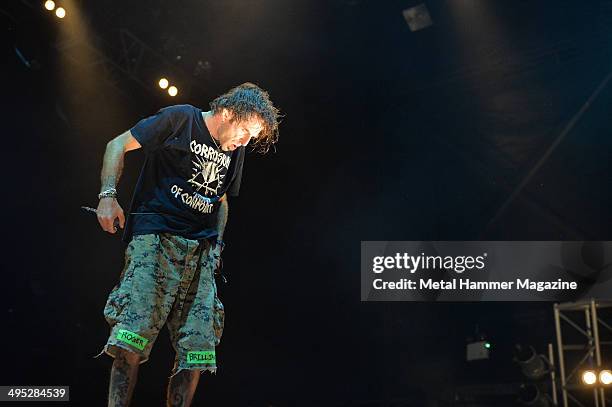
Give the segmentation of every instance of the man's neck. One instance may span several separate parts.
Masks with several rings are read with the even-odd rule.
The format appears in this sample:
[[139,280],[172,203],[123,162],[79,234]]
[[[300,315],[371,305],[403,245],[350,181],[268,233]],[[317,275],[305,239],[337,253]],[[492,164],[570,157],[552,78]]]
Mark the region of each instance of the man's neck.
[[218,141],[217,133],[218,125],[219,125],[217,116],[214,115],[212,111],[208,111],[206,112],[202,112],[203,119],[208,130],[212,137],[217,141]]

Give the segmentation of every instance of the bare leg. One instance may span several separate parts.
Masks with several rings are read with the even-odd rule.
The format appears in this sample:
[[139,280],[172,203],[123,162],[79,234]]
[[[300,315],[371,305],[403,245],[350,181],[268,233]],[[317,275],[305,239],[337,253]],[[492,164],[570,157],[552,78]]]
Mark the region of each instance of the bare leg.
[[199,370],[182,370],[170,379],[167,392],[167,407],[189,407],[192,403],[196,388],[199,381],[200,374]]
[[127,350],[119,349],[117,353],[112,367],[109,388],[108,407],[125,407],[129,406],[137,379],[137,375],[140,357],[136,354]]

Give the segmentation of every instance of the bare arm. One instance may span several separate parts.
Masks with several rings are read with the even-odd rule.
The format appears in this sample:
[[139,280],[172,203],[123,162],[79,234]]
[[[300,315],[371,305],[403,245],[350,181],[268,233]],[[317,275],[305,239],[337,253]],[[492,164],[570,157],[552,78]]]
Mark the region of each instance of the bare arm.
[[224,194],[221,199],[221,203],[219,208],[217,212],[217,229],[218,235],[217,239],[222,241],[225,227],[227,222],[228,214],[229,209],[228,204],[227,196]]
[[[116,187],[123,169],[124,157],[125,153],[142,147],[129,130],[109,141],[107,144],[104,156],[101,174],[101,192]],[[100,199],[97,211],[98,220],[103,230],[111,233],[115,233],[114,221],[118,218],[120,227],[124,228],[125,219],[123,211],[115,198],[109,197]]]
[[107,143],[103,161],[103,166],[101,174],[101,192],[110,188],[115,188],[121,175],[123,168],[124,155],[127,152],[141,147],[137,140],[133,136],[129,130],[116,137]]
[[[223,242],[223,237],[225,226],[226,226],[229,208],[227,198],[225,194],[220,199],[221,204],[217,211],[216,228],[218,233],[217,242]],[[215,243],[213,246],[213,256],[216,262],[215,269],[215,273],[219,272],[222,266],[221,258],[221,254],[223,249],[224,244]]]

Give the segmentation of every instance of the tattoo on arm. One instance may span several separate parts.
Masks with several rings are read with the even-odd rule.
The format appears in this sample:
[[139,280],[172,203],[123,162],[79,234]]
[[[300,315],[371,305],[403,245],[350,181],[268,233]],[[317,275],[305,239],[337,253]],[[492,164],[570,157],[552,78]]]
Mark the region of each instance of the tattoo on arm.
[[118,180],[119,177],[112,176],[108,176],[106,177],[102,177],[101,184],[101,192],[105,190],[107,190],[111,188],[116,188]]
[[218,236],[219,240],[222,240],[225,228],[227,221],[229,209],[227,201],[227,196],[221,203],[219,208],[217,212],[217,226]]
[[124,161],[124,153],[123,146],[113,140],[107,144],[107,147],[104,155],[103,164],[101,175],[101,192],[107,189],[116,187],[122,173]]

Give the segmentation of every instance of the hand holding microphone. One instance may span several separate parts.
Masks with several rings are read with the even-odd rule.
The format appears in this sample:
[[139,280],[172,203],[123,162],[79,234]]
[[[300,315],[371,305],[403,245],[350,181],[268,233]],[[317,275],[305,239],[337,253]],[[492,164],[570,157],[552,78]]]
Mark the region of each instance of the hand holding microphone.
[[97,214],[98,221],[104,231],[113,234],[117,231],[119,227],[123,229],[125,221],[124,213],[121,207],[115,198],[103,198],[100,200],[97,210],[91,207],[81,206],[81,209],[87,212]]

